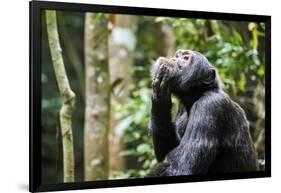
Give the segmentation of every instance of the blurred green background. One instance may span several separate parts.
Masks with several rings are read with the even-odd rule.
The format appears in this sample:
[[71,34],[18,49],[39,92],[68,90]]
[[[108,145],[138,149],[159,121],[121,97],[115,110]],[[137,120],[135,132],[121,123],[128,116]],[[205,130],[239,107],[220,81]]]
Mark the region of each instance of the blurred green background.
[[[110,160],[109,169],[110,179],[144,177],[156,163],[151,138],[148,134],[147,129],[150,113],[151,104],[150,100],[151,92],[151,85],[150,70],[154,61],[160,56],[171,56],[178,49],[189,49],[198,51],[204,54],[217,69],[224,84],[224,88],[234,101],[238,102],[246,112],[250,125],[251,134],[254,141],[259,161],[260,169],[264,169],[264,131],[265,103],[264,99],[265,47],[265,27],[264,23],[225,21],[198,19],[118,15],[107,15],[109,23],[108,27],[111,40],[122,43],[127,42],[128,50],[125,58],[120,61],[124,62],[119,65],[116,53],[123,50],[118,45],[108,44],[113,48],[109,57],[112,82],[111,105],[111,127],[109,137]],[[85,80],[84,41],[85,14],[77,12],[57,12],[58,28],[65,66],[71,86],[77,97],[73,117],[73,131],[75,162],[75,181],[84,181],[84,176],[84,115],[85,103],[84,84]],[[61,183],[63,178],[61,143],[58,133],[58,114],[61,104],[57,85],[50,54],[46,29],[45,15],[42,11],[42,73],[41,77],[42,81],[42,183]],[[117,135],[119,139],[118,148],[114,141]],[[175,97],[172,102],[177,103]]]

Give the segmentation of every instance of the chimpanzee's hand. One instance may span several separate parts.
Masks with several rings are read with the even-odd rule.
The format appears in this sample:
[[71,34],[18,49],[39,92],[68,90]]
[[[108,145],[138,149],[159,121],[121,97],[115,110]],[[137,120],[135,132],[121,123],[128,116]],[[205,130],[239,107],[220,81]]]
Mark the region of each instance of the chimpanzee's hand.
[[170,79],[175,76],[176,70],[169,62],[166,58],[162,57],[160,57],[157,61],[155,65],[154,73],[153,78],[152,87],[153,93],[152,97],[154,101],[164,102],[167,103],[171,103],[171,93],[169,84],[168,84]]

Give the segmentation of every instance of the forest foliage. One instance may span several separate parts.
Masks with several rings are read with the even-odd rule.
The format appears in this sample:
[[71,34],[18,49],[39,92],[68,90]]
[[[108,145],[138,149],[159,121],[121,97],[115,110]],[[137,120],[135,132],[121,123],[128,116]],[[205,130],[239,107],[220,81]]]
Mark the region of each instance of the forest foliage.
[[[151,138],[148,134],[147,127],[149,120],[151,104],[151,83],[150,70],[153,63],[159,56],[169,56],[178,49],[190,49],[202,52],[218,70],[225,90],[233,100],[239,103],[245,111],[250,124],[250,129],[255,145],[261,170],[264,166],[264,109],[265,40],[265,23],[243,22],[184,18],[152,17],[148,16],[137,16],[131,21],[135,25],[127,25],[126,28],[132,28],[136,42],[130,53],[130,68],[125,69],[126,83],[121,78],[112,83],[110,91],[111,98],[110,105],[110,111],[111,121],[114,121],[114,131],[121,134],[122,148],[118,154],[121,157],[109,157],[114,163],[118,159],[124,159],[123,163],[119,168],[109,172],[109,178],[112,179],[144,177],[156,163]],[[76,12],[57,12],[58,30],[61,39],[62,53],[70,85],[76,95],[76,100],[72,120],[74,128],[73,133],[75,164],[75,181],[81,181],[85,180],[84,163],[84,135],[85,113],[85,55],[84,50],[85,30],[85,14]],[[42,14],[42,78],[42,171],[43,183],[55,183],[63,180],[61,142],[59,136],[57,119],[61,101],[52,64],[47,37],[45,14]],[[106,15],[109,24],[108,31],[109,35],[113,34],[114,27],[118,26],[116,15]],[[122,101],[118,96],[122,90],[126,90],[126,94]],[[117,66],[108,70],[112,71],[121,67]],[[96,20],[103,16],[96,14]],[[173,104],[177,104],[177,100],[173,98]],[[108,149],[113,144],[109,142]]]

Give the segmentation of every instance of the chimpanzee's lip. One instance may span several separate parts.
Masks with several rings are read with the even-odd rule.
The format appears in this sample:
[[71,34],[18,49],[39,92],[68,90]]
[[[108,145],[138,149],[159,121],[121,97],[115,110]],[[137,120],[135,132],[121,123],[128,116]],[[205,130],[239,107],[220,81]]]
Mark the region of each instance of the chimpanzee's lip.
[[177,60],[174,58],[170,58],[168,61],[170,65],[171,63],[173,67],[176,67],[177,65]]

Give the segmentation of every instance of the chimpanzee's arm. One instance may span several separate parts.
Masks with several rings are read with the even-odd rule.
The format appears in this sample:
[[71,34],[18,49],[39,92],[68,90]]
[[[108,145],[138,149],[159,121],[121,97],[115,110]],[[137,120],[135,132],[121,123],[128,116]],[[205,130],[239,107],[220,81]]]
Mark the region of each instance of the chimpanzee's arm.
[[[205,105],[206,101],[201,101],[194,105],[191,110],[189,119],[185,133],[179,145],[172,151],[167,155],[165,160],[160,164],[153,173],[152,176],[168,176],[187,175],[206,174],[209,168],[215,159],[219,151],[220,132],[217,127],[219,123],[215,123],[219,115],[218,109],[210,103],[212,105]],[[220,105],[219,103],[215,105],[218,107]]]
[[169,78],[168,68],[163,65],[160,65],[152,84],[153,91],[152,96],[152,108],[151,113],[150,128],[153,139],[154,148],[157,160],[161,161],[165,158],[168,153],[178,145],[178,141],[176,136],[174,123],[171,122],[171,109],[172,105],[171,100],[171,93],[167,83]]

